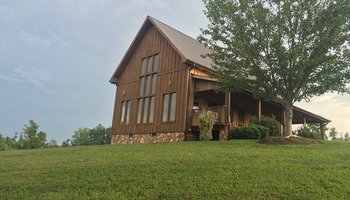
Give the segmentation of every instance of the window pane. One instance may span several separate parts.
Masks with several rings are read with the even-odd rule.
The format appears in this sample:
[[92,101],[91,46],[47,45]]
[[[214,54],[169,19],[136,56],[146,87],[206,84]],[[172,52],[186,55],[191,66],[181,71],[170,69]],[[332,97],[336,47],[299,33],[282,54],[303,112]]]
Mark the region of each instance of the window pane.
[[151,76],[147,76],[146,79],[146,90],[145,95],[149,95],[150,91]]
[[157,72],[158,69],[159,55],[155,55],[154,62],[154,68],[153,72]]
[[127,108],[126,117],[126,124],[129,124],[130,119],[130,115],[131,101],[127,101],[127,105],[126,108],[127,106],[126,110]]
[[145,77],[143,77],[141,78],[140,91],[140,96],[143,96],[144,92],[144,85]]
[[166,121],[168,120],[168,116],[169,100],[169,94],[165,94],[164,96],[163,107],[163,112],[162,121]]
[[148,106],[149,98],[145,98],[144,108],[143,117],[143,123],[146,123],[147,122],[148,114]]
[[155,74],[153,75],[152,90],[152,91],[153,96],[156,92],[156,86],[157,78],[157,74]]
[[175,120],[176,110],[176,93],[172,93],[171,97],[171,101],[170,116],[170,121],[174,121]]
[[153,72],[152,71],[152,69],[153,65],[152,67],[153,62],[151,61],[153,61],[153,57],[149,57],[148,60],[148,68],[147,73]]
[[126,101],[122,102],[122,106],[121,117],[121,124],[124,124],[125,120],[124,122],[125,116],[126,102],[124,102]]
[[154,114],[154,97],[151,97],[150,107],[150,111],[149,122],[153,123],[151,122],[153,122]]
[[147,59],[145,57],[142,61],[142,68],[141,75],[145,74],[146,70]]
[[138,110],[137,123],[141,123],[141,117],[142,111],[143,99],[139,99]]

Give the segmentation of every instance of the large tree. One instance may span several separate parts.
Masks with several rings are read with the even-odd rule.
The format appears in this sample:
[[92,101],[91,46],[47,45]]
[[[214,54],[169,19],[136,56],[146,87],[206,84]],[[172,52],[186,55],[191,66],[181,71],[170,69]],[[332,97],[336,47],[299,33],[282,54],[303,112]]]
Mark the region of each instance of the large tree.
[[204,0],[206,8],[205,12],[210,24],[203,30],[199,39],[211,49],[213,53],[207,55],[213,60],[213,67],[217,69],[222,81],[221,88],[236,91],[246,89],[251,90],[256,97],[269,99],[276,98],[282,99],[286,114],[285,134],[292,135],[293,103],[303,100],[308,101],[311,97],[321,95],[327,92],[338,92],[343,93],[349,91],[350,73],[350,41],[350,0],[340,0],[334,1],[320,0]]

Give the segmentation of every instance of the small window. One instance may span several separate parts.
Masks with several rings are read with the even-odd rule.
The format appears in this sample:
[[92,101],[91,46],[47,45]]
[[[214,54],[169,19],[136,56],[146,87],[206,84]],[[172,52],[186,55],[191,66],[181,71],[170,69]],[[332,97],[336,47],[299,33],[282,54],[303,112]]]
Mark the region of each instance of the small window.
[[163,110],[162,121],[175,121],[176,113],[176,93],[171,93],[169,94],[165,94],[163,100]]
[[121,118],[121,124],[129,124],[130,120],[130,112],[131,106],[131,102],[130,100],[128,101],[123,101],[122,103]]

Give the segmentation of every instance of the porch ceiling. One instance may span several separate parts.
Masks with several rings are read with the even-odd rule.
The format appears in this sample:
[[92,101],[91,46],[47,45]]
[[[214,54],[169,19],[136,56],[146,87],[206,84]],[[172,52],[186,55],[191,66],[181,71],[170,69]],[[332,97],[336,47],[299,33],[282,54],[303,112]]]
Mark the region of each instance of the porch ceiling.
[[330,120],[305,110],[295,106],[293,108],[293,119],[292,123],[295,124],[303,124],[304,122],[304,116],[306,119],[306,123],[319,123],[326,124],[332,121],[330,121]]

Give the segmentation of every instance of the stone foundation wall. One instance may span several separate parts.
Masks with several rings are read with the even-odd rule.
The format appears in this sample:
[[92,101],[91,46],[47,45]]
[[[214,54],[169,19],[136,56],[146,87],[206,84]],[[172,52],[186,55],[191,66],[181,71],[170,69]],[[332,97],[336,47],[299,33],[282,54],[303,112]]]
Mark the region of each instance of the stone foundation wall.
[[126,144],[145,143],[151,143],[170,142],[175,142],[184,141],[185,136],[184,132],[174,132],[170,133],[164,133],[144,134],[129,134],[119,135],[113,134],[111,143],[114,144]]

